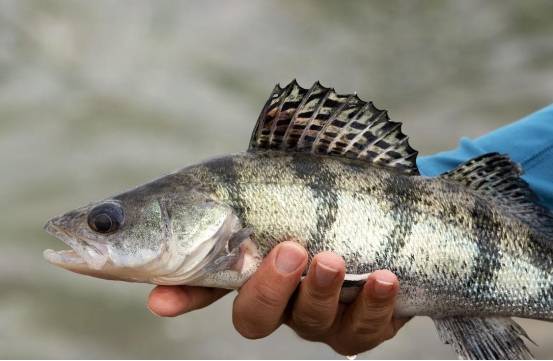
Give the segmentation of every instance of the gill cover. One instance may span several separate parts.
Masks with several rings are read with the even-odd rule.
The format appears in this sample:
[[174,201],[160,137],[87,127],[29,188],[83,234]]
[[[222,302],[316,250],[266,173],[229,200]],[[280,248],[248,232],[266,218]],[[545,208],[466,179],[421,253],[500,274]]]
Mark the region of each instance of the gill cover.
[[196,196],[183,199],[169,199],[161,202],[165,224],[166,238],[169,240],[158,264],[162,267],[163,271],[151,273],[155,276],[148,281],[157,284],[187,284],[198,283],[211,270],[210,265],[221,257],[227,256],[229,241],[235,233],[239,232],[241,227],[240,222],[230,207],[205,197]]

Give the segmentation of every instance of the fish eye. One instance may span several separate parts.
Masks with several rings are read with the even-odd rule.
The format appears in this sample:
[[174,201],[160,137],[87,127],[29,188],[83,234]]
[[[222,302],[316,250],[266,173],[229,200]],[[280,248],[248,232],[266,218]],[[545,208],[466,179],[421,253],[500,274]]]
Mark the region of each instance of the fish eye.
[[116,232],[122,225],[124,218],[123,210],[118,204],[112,203],[106,203],[97,206],[91,210],[88,216],[88,224],[91,229],[98,233],[104,234]]

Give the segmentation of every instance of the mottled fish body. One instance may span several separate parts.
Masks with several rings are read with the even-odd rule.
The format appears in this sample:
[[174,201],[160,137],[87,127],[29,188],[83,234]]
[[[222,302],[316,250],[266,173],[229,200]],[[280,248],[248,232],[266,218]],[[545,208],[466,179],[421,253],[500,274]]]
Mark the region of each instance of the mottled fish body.
[[493,153],[480,156],[439,177],[420,177],[416,164],[416,151],[411,148],[398,123],[390,121],[386,113],[352,95],[339,95],[318,83],[306,90],[293,82],[284,88],[276,87],[262,111],[247,152],[215,159],[189,167],[114,197],[79,208],[49,221],[45,228],[72,247],[71,251],[46,251],[45,256],[51,262],[73,271],[104,278],[160,284],[182,284],[237,289],[255,272],[261,260],[277,243],[291,239],[301,242],[311,256],[323,251],[333,251],[345,259],[347,271],[343,294],[344,301],[353,296],[371,272],[377,269],[389,269],[399,277],[400,287],[396,308],[396,317],[424,315],[434,318],[442,340],[451,344],[459,355],[469,358],[527,358],[531,356],[520,336],[527,336],[510,316],[552,320],[553,316],[552,240],[553,219],[521,178],[521,169],[506,156]]
[[535,240],[542,236],[530,227],[507,212],[501,212],[490,201],[460,184],[443,179],[395,174],[386,170],[340,159],[301,154],[271,152],[255,154],[241,154],[213,160],[183,171],[203,184],[208,185],[216,196],[237,211],[245,226],[251,229],[262,256],[280,241],[294,238],[305,246],[311,256],[323,251],[333,251],[344,257],[349,280],[355,280],[377,269],[391,269],[401,280],[402,290],[399,297],[397,311],[400,316],[424,315],[441,316],[460,314],[490,314],[553,319],[553,309],[546,306],[553,294],[553,279],[551,275],[551,251]]

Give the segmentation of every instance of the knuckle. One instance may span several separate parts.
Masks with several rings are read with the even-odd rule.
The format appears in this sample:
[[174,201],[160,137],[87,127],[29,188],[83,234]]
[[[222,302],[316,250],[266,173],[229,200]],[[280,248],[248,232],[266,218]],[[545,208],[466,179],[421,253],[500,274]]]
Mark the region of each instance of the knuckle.
[[282,294],[277,290],[270,285],[266,283],[258,283],[254,285],[254,300],[257,305],[263,308],[270,309],[272,310],[282,308],[287,300],[283,300]]
[[380,324],[384,324],[388,323],[389,319],[391,318],[392,310],[384,309],[378,309],[380,310],[369,311],[370,317],[366,317],[370,322]]
[[310,284],[306,284],[302,289],[305,293],[307,299],[315,305],[313,306],[317,306],[321,308],[326,308],[333,299],[335,294],[336,293],[334,289],[322,289]]
[[373,335],[377,334],[381,332],[381,326],[378,324],[370,322],[359,322],[354,324],[352,328],[353,328],[354,333],[358,334],[369,335]]
[[375,315],[369,319],[359,319],[353,322],[352,327],[354,332],[360,334],[369,335],[373,335],[380,334],[386,326],[387,322],[387,315]]
[[361,321],[366,322],[375,323],[380,325],[387,324],[393,314],[394,306],[393,304],[378,304],[370,303],[365,305],[363,313],[366,316],[360,318]]
[[338,307],[338,298],[331,295],[323,295],[313,288],[306,285],[302,285],[299,298],[296,302],[292,315],[292,320],[296,329],[316,335],[324,334],[333,324],[336,311]]
[[308,332],[314,334],[320,334],[325,333],[330,326],[331,322],[325,319],[320,315],[310,312],[294,312],[292,315],[292,320],[294,325],[297,330],[303,333]]

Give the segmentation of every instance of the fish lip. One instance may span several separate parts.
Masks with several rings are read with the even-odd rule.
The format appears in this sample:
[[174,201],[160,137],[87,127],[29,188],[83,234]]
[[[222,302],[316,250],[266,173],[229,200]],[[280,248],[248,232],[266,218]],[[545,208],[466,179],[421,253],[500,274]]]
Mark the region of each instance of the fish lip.
[[56,265],[66,268],[71,268],[77,266],[83,266],[88,268],[88,265],[83,258],[78,255],[74,250],[67,250],[55,251],[51,249],[47,249],[43,251],[43,257],[49,262]]
[[51,235],[65,243],[69,247],[74,250],[78,246],[78,242],[75,240],[66,232],[60,227],[55,224],[56,219],[52,219],[47,222],[43,227],[46,232]]
[[[43,255],[47,261],[60,266],[70,266],[76,264],[85,264],[90,268],[98,270],[102,268],[106,264],[108,257],[107,247],[99,247],[82,240],[76,240],[77,235],[71,235],[56,223],[57,217],[48,221],[43,228],[49,234],[60,240],[65,244],[70,247],[70,250],[55,251],[50,249],[44,250]],[[91,255],[87,250],[92,251],[96,255]]]

